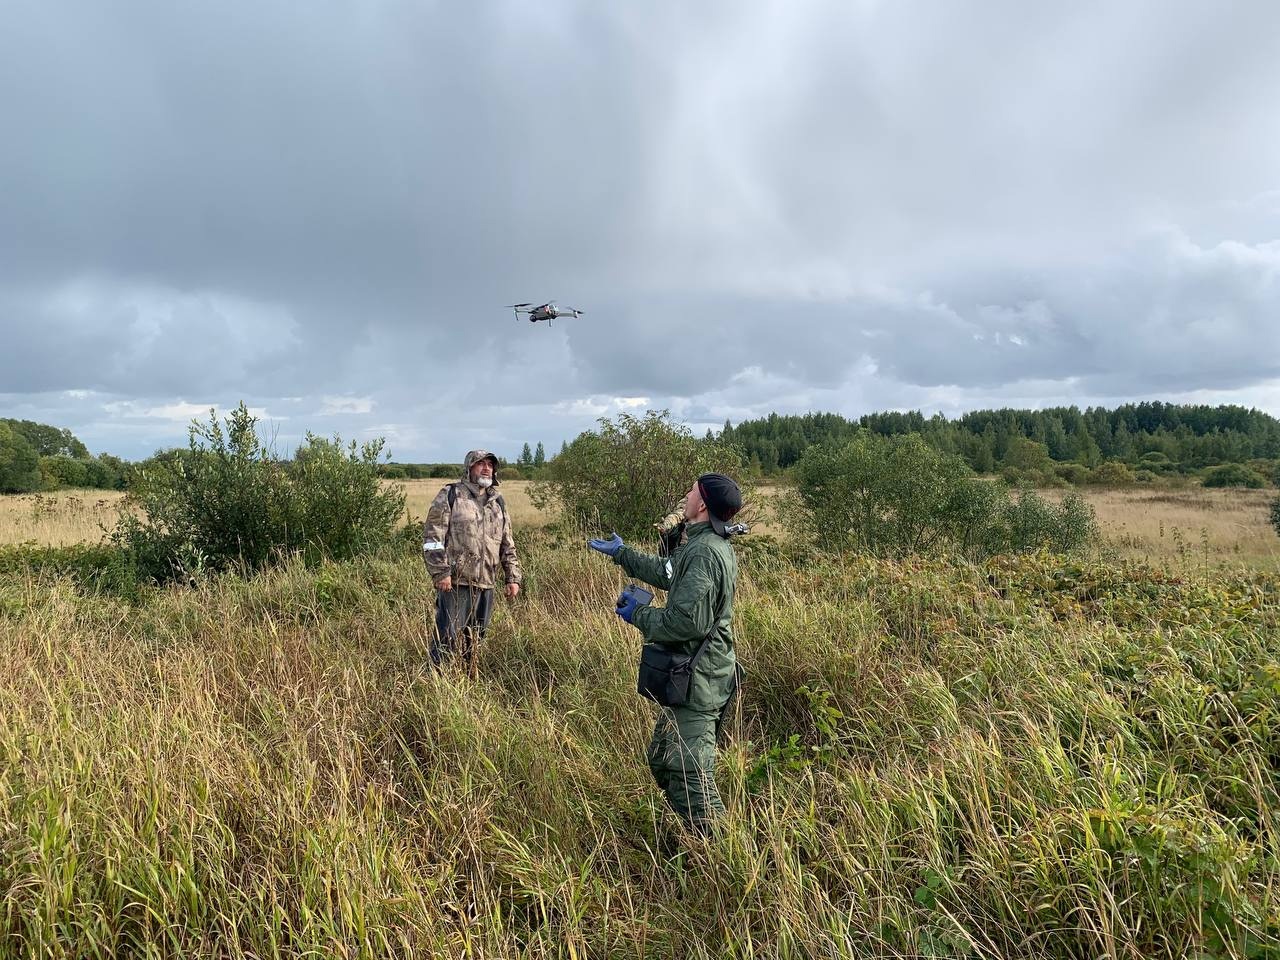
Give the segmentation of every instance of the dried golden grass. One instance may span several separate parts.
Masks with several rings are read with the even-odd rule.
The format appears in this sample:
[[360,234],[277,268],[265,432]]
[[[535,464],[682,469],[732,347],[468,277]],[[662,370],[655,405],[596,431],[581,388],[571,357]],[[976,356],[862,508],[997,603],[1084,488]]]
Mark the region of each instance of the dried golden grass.
[[1277,496],[1275,490],[1211,489],[1194,487],[1182,489],[1125,489],[1084,491],[1084,497],[1094,507],[1104,537],[1121,555],[1154,559],[1181,559],[1212,563],[1244,563],[1269,568],[1280,568],[1280,541],[1268,520],[1269,503]]
[[123,493],[116,491],[90,490],[69,490],[47,493],[0,496],[0,544],[33,541],[42,544],[59,546],[98,541],[105,530],[115,526]]

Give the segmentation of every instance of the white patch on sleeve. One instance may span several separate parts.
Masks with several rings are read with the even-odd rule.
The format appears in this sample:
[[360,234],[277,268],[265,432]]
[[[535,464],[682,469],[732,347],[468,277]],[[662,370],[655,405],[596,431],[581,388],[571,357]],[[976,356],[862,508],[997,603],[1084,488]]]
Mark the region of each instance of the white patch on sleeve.
[[665,571],[668,578],[669,579],[673,576],[673,569],[670,560],[667,560],[665,564]]
[[428,541],[423,544],[423,551],[425,552],[444,550],[444,543],[437,541]]

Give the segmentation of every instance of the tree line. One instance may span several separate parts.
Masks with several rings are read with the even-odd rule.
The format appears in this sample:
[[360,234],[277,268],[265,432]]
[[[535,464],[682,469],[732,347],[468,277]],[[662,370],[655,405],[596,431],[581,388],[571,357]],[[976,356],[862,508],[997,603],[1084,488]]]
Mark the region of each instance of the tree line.
[[[1115,407],[975,410],[952,420],[939,413],[928,417],[919,411],[870,413],[853,420],[835,413],[776,414],[731,425],[707,435],[740,449],[751,473],[765,476],[791,470],[811,446],[851,441],[862,429],[883,437],[918,435],[937,452],[959,455],[977,473],[1000,473],[1008,479],[1036,483],[1124,483],[1200,473],[1208,484],[1222,481],[1255,486],[1280,478],[1280,421],[1264,412],[1235,405],[1186,405],[1147,401]],[[0,493],[31,492],[71,487],[126,489],[137,466],[108,454],[93,455],[69,430],[25,420],[0,419]],[[461,463],[392,463],[378,464],[380,476],[390,479],[453,478],[461,473]],[[552,461],[540,440],[533,446],[526,442],[517,458],[502,461],[506,477],[539,477]]]
[[0,418],[0,493],[20,493],[55,490],[66,487],[101,489],[124,489],[130,466],[126,461],[108,454],[92,456],[85,445],[68,430],[26,420]]
[[811,445],[850,441],[861,429],[885,437],[916,434],[937,451],[961,456],[978,473],[1046,471],[1072,481],[1080,479],[1078,471],[1056,469],[1067,464],[1091,471],[1111,461],[1151,475],[1196,473],[1208,467],[1226,464],[1250,464],[1264,471],[1274,470],[1280,457],[1280,420],[1258,410],[1231,405],[1185,405],[1148,401],[1114,408],[1055,407],[1041,410],[1009,409],[972,411],[952,420],[939,413],[928,417],[919,411],[870,413],[853,421],[837,414],[777,415],[725,425],[719,437],[740,447],[753,468],[766,475],[791,469]]

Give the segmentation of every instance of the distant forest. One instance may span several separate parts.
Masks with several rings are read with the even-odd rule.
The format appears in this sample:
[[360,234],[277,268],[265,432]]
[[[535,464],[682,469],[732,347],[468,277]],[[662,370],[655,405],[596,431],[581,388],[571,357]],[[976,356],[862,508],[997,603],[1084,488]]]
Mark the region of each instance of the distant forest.
[[[725,425],[719,437],[739,446],[755,475],[776,476],[794,465],[811,445],[847,440],[862,428],[887,437],[916,433],[937,449],[962,456],[975,471],[1030,483],[1130,483],[1199,475],[1208,484],[1258,486],[1268,482],[1280,484],[1280,420],[1260,411],[1237,406],[1182,405],[1151,401],[1117,407],[978,410],[951,420],[940,414],[927,417],[918,411],[870,413],[853,421],[837,414],[777,415]],[[77,487],[120,489],[128,487],[133,465],[106,453],[94,457],[70,431],[30,421],[0,418],[0,494]],[[381,465],[381,475],[393,478],[456,477],[462,469],[458,464],[388,464]],[[537,476],[549,460],[540,441],[533,449],[526,443],[519,456],[506,463],[505,476]]]
[[[776,415],[726,425],[720,435],[738,446],[756,470],[766,475],[784,471],[798,461],[808,446],[847,439],[863,428],[884,436],[918,433],[936,449],[962,456],[977,472],[1031,471],[1067,464],[1090,470],[1111,461],[1156,474],[1193,473],[1207,467],[1226,464],[1250,464],[1263,469],[1280,457],[1280,420],[1261,411],[1235,406],[1181,405],[1153,401],[1124,405],[1115,409],[1062,407],[1034,410],[1005,409],[973,411],[951,421],[941,414],[927,417],[919,412],[873,412],[853,421],[836,414]],[[1079,480],[1068,469],[1066,479]]]

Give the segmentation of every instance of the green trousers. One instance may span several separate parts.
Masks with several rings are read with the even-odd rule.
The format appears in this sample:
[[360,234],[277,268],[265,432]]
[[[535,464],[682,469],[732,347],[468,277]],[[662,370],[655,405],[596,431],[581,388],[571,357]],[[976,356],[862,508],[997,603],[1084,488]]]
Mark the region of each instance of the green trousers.
[[700,711],[683,708],[660,707],[653,735],[648,748],[648,761],[652,774],[671,806],[691,830],[705,832],[725,811],[714,778],[717,732],[721,711]]

